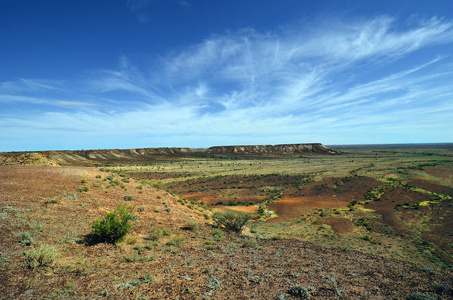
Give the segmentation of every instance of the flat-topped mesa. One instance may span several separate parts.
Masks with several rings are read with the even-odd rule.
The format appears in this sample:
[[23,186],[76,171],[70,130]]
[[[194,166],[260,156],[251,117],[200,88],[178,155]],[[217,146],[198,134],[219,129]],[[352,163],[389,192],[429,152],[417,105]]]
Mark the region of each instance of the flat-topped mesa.
[[149,148],[127,149],[116,149],[94,150],[86,150],[64,151],[59,151],[41,152],[53,159],[60,160],[64,161],[69,159],[76,160],[112,160],[131,159],[144,158],[156,155],[164,155],[187,154],[192,153],[192,149],[188,148],[178,147],[164,147],[160,148]]
[[174,154],[185,153],[190,153],[193,151],[189,148],[177,147],[163,147],[159,148],[148,148],[126,149],[117,149],[95,150],[87,150],[69,151],[87,158],[100,158],[107,157],[105,158],[114,157],[118,157],[131,158],[139,156],[158,155]]
[[327,154],[331,155],[340,154],[342,152],[326,147],[320,143],[305,143],[303,144],[290,144],[268,145],[248,145],[226,146],[217,146],[211,147],[205,151],[208,153],[215,154],[305,154],[309,153],[318,154]]

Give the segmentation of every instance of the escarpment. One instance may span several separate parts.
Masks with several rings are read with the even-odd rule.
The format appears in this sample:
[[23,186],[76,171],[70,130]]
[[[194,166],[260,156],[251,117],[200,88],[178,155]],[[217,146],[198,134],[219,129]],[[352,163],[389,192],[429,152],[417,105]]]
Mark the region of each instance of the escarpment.
[[16,152],[0,153],[0,165],[48,165],[52,166],[63,165],[90,165],[111,163],[132,162],[148,162],[158,159],[170,159],[173,157],[181,157],[221,155],[235,155],[239,154],[248,155],[286,155],[309,154],[332,155],[341,154],[341,152],[327,147],[319,143],[308,143],[304,144],[257,145],[233,146],[217,146],[206,148],[171,147],[151,148],[125,149],[85,150],[74,150],[22,152]]
[[223,146],[219,146],[211,147],[206,150],[207,153],[216,154],[304,154],[308,153],[321,154],[328,154],[332,155],[337,154],[341,154],[341,152],[327,147],[320,143],[309,143],[305,144],[289,144],[269,145],[265,145]]

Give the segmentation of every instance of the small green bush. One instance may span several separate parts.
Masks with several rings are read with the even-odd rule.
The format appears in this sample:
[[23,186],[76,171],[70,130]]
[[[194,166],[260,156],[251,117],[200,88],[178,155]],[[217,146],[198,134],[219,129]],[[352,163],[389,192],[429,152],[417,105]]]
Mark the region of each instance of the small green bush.
[[408,300],[436,300],[437,298],[431,296],[425,293],[421,292],[413,292],[405,299]]
[[245,238],[244,241],[244,243],[242,247],[245,248],[259,248],[259,245],[256,239],[254,238]]
[[171,234],[170,230],[167,228],[162,228],[162,232],[164,236],[170,236]]
[[118,179],[112,179],[110,182],[111,185],[116,186],[121,185],[121,181]]
[[35,248],[24,252],[25,257],[24,258],[25,262],[29,268],[33,269],[34,268],[44,266],[51,266],[56,260],[60,256],[56,248],[47,244],[43,244],[37,249]]
[[307,289],[298,284],[296,284],[289,289],[288,292],[290,295],[298,297],[304,299],[309,299],[310,297],[310,295]]
[[223,238],[223,234],[221,230],[216,228],[211,231],[211,235],[213,236],[215,240],[222,240]]
[[215,222],[219,225],[223,225],[227,230],[233,231],[238,233],[241,232],[242,228],[251,218],[252,217],[248,214],[240,212],[234,212],[229,211],[225,212],[215,212],[212,217]]
[[90,189],[89,188],[88,186],[83,186],[79,188],[78,191],[79,192],[86,192]]
[[176,246],[180,247],[182,244],[184,240],[184,237],[180,236],[176,237],[175,237],[170,240],[165,244],[171,246]]
[[125,201],[132,201],[134,199],[132,195],[127,195],[123,197]]
[[56,204],[60,203],[60,201],[57,196],[54,197],[46,201],[46,204]]
[[184,228],[190,230],[194,232],[198,232],[199,230],[199,223],[194,220],[188,220],[186,223]]
[[101,183],[97,181],[95,182],[93,182],[92,187],[96,188],[100,188],[101,187]]
[[150,229],[149,234],[149,239],[155,241],[159,240],[162,236],[163,234],[163,230],[160,228],[156,226],[152,226]]
[[115,178],[111,175],[108,175],[106,178],[110,181],[111,181]]
[[97,219],[92,226],[92,231],[91,236],[94,241],[111,243],[113,244],[119,242],[123,240],[125,235],[130,231],[131,227],[129,221],[135,219],[133,212],[134,207],[118,204],[117,208],[112,212],[106,213],[104,220]]
[[137,242],[137,238],[129,238],[126,240],[126,244],[131,245],[136,244]]
[[453,296],[453,288],[451,287],[447,284],[445,284],[434,282],[431,287],[434,293],[441,295],[446,294],[444,295],[449,295]]
[[20,233],[21,239],[19,243],[23,246],[29,246],[33,244],[34,243],[34,239],[31,236],[29,232],[22,232]]

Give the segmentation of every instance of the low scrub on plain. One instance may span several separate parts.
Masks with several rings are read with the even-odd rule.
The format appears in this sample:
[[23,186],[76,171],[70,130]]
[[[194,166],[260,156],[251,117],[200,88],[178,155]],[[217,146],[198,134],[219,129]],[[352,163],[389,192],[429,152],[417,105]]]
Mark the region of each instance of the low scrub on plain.
[[38,267],[42,267],[49,266],[53,265],[56,260],[59,256],[59,253],[56,248],[50,245],[44,244],[38,248],[34,248],[24,252],[24,258],[25,262],[29,268],[33,269]]
[[97,219],[92,226],[92,232],[90,238],[95,242],[100,242],[113,243],[121,242],[124,238],[129,232],[131,228],[131,224],[128,222],[135,219],[133,212],[134,207],[119,204],[115,210],[106,214],[104,220]]
[[187,221],[185,225],[185,229],[190,230],[194,232],[198,232],[199,230],[199,223],[197,221],[193,220],[188,220],[190,221]]
[[248,214],[240,212],[234,212],[229,211],[225,212],[215,212],[212,217],[215,222],[219,225],[223,225],[227,230],[239,233],[240,232],[241,232],[243,227],[251,218],[252,217]]

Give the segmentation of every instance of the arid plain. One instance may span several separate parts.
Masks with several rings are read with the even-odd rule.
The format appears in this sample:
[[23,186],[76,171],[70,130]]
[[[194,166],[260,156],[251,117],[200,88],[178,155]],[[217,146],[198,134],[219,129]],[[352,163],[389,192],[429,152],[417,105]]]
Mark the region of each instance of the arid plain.
[[[453,144],[427,145],[331,146],[342,153],[240,153],[162,150],[148,155],[135,155],[133,151],[114,151],[11,153],[0,154],[0,216],[1,231],[0,296],[4,299],[68,298],[79,299],[107,298],[118,299],[298,299],[294,286],[303,286],[314,299],[405,299],[422,295],[436,299],[451,299],[453,290]],[[94,221],[115,209],[119,203],[133,206],[135,218],[130,232],[121,243],[87,243]],[[214,226],[212,216],[214,211],[236,211],[249,213],[251,218],[240,235]],[[54,261],[46,266],[31,266],[26,251],[39,249],[42,245],[52,246],[56,254]],[[157,227],[165,233],[156,239],[151,234]]]

